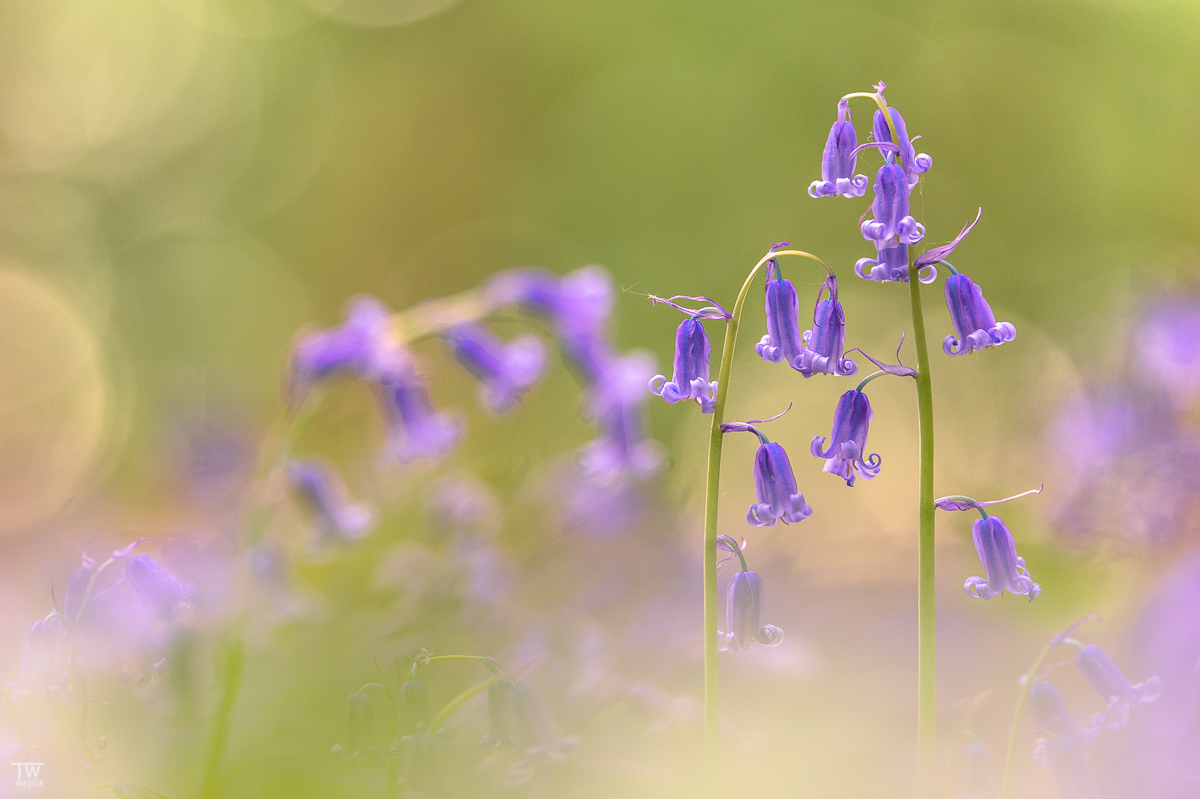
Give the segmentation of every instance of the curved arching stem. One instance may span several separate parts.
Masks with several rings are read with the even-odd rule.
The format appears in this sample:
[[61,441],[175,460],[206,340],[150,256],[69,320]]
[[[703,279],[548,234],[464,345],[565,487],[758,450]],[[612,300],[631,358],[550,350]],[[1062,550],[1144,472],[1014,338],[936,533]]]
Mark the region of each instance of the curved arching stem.
[[704,750],[706,789],[715,793],[718,780],[719,737],[718,730],[718,655],[717,534],[720,470],[723,436],[722,427],[735,347],[742,313],[749,290],[760,269],[769,261],[782,255],[793,255],[814,260],[832,274],[827,264],[815,255],[799,250],[780,250],[767,253],[750,271],[738,295],[726,327],[711,423],[707,470],[704,534]]

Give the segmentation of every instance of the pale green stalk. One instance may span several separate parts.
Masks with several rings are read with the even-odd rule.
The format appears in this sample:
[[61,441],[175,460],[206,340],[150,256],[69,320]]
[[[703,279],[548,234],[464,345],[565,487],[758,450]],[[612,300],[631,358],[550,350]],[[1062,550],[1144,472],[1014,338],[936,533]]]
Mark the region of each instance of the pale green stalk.
[[240,638],[233,636],[225,646],[225,672],[222,693],[216,712],[207,758],[201,795],[202,799],[210,799],[219,795],[220,787],[218,779],[220,762],[230,734],[232,712],[235,706],[241,682],[243,662],[243,650]]
[[784,255],[797,255],[815,260],[828,270],[828,266],[813,254],[797,250],[783,250],[766,254],[749,273],[739,293],[727,324],[720,365],[710,432],[707,473],[704,533],[704,752],[706,787],[713,791],[717,785],[719,748],[718,653],[717,531],[721,453],[723,438],[722,425],[740,319],[749,289],[760,268],[771,259]]
[[919,558],[918,591],[918,749],[917,794],[919,799],[929,799],[935,792],[936,720],[936,635],[934,522],[934,436],[932,391],[929,359],[920,293],[920,280],[915,266],[910,263],[909,280],[914,338],[918,364],[916,377],[919,431]]

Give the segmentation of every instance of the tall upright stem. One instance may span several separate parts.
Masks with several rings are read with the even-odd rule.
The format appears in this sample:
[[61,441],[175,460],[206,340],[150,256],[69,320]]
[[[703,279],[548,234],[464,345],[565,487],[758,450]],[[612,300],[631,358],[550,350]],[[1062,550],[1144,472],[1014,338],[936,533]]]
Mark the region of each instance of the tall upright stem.
[[717,531],[721,456],[723,439],[722,425],[740,319],[748,292],[760,268],[771,259],[784,255],[796,255],[816,261],[828,270],[828,266],[813,254],[797,250],[783,250],[767,254],[750,271],[738,295],[726,327],[711,425],[707,470],[704,534],[704,717],[704,749],[706,788],[713,793],[717,786],[719,745],[718,656]]
[[207,757],[201,794],[202,799],[212,799],[220,794],[219,769],[221,759],[227,744],[232,720],[231,716],[235,705],[242,678],[243,652],[241,639],[234,637],[225,644],[225,672],[222,694],[215,714]]
[[918,406],[920,471],[919,487],[918,676],[918,758],[917,791],[918,799],[927,799],[935,794],[936,701],[936,639],[934,513],[934,436],[932,391],[929,358],[917,270],[910,264],[910,292],[915,346],[917,351],[918,371],[916,378]]

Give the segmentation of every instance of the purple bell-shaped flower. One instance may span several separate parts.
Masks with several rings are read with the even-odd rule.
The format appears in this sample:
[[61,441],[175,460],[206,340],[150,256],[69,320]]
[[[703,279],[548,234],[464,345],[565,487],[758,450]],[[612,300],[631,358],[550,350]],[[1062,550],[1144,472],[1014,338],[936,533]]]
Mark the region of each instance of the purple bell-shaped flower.
[[130,558],[125,567],[125,574],[145,609],[152,615],[166,622],[174,621],[180,610],[188,606],[193,590],[191,585],[184,583],[147,555],[137,555]]
[[767,265],[767,274],[765,304],[767,332],[755,347],[756,352],[767,362],[785,362],[795,368],[796,361],[805,347],[800,329],[798,312],[799,306],[797,292],[792,282],[783,278],[776,261],[772,259]]
[[873,414],[868,398],[862,391],[855,389],[843,394],[835,409],[831,434],[826,449],[826,437],[817,436],[812,439],[810,449],[813,456],[827,460],[822,471],[837,475],[853,487],[856,475],[868,481],[879,474],[882,460],[878,454],[865,455],[868,430]]
[[349,374],[366,380],[377,381],[395,373],[403,365],[404,356],[391,331],[388,308],[372,297],[361,296],[354,299],[348,304],[345,321],[340,326],[306,335],[297,342],[291,357],[289,394],[295,399],[303,396],[314,383],[335,374]]
[[649,391],[672,404],[688,399],[695,399],[700,406],[703,413],[713,413],[717,383],[709,381],[711,345],[702,323],[697,317],[683,321],[677,329],[675,347],[673,377],[670,383],[663,374],[655,375],[649,382]]
[[986,574],[986,579],[976,576],[968,578],[963,587],[970,596],[983,599],[989,599],[1000,595],[1005,589],[1015,595],[1027,595],[1031,601],[1042,592],[1040,586],[1031,579],[1024,558],[1018,557],[1013,536],[998,516],[989,516],[975,521],[972,528],[972,536],[975,548]]
[[951,317],[958,339],[951,335],[944,340],[943,349],[947,355],[956,356],[999,345],[1015,339],[1015,326],[1007,322],[997,323],[995,316],[982,294],[982,289],[962,273],[955,273],[945,280],[945,295]]
[[433,407],[424,384],[410,360],[395,376],[380,385],[384,395],[384,406],[390,428],[388,449],[391,456],[401,462],[442,457],[453,449],[462,431],[461,422],[455,417],[436,411]]
[[925,228],[910,215],[909,195],[910,189],[903,167],[889,161],[880,168],[874,186],[875,196],[871,208],[873,218],[864,220],[860,227],[863,236],[872,242],[893,241],[911,245],[919,242],[924,236]]
[[868,184],[867,175],[854,175],[857,158],[857,137],[850,113],[848,100],[842,99],[838,105],[838,117],[829,134],[822,158],[821,180],[811,183],[808,192],[813,198],[836,196],[858,197],[864,195]]
[[812,508],[805,503],[803,495],[798,490],[793,470],[786,452],[780,444],[769,441],[759,433],[761,443],[756,454],[753,472],[757,503],[750,506],[747,515],[747,522],[754,526],[776,526],[778,522],[795,523],[812,516]]
[[1123,726],[1128,722],[1130,707],[1155,702],[1161,694],[1159,677],[1152,677],[1141,683],[1133,684],[1112,658],[1099,646],[1089,645],[1082,648],[1077,657],[1077,665],[1087,680],[1102,698],[1108,702],[1108,716],[1097,719],[1098,725],[1113,729]]
[[768,646],[776,646],[783,641],[783,630],[773,625],[765,625],[761,622],[764,611],[764,595],[762,579],[755,572],[742,570],[731,579],[727,590],[726,615],[726,632],[721,634],[719,648],[732,653],[749,649],[751,643],[759,643]]
[[[851,358],[843,358],[845,335],[845,316],[837,295],[837,278],[830,274],[818,294],[814,315],[813,328],[803,334],[804,348],[794,360],[794,366],[806,379],[816,373],[835,374],[841,376],[852,376],[858,372],[857,364]],[[827,288],[829,292],[828,298],[820,299]]]
[[[919,175],[928,171],[932,165],[932,158],[924,153],[916,154],[911,141],[908,137],[905,123],[899,112],[894,108],[889,107],[888,111],[900,140],[898,144],[900,156],[900,164],[906,173],[909,184],[915,184],[919,179]],[[873,134],[876,142],[885,143],[893,143],[891,132],[882,110],[876,110],[873,120]]]
[[355,540],[369,533],[375,522],[375,513],[368,505],[351,503],[347,497],[347,491],[336,473],[327,465],[312,460],[293,460],[287,467],[288,480],[293,488],[303,500],[312,516],[318,535],[322,538],[330,539]]
[[646,388],[649,374],[654,370],[653,360],[647,353],[635,351],[609,361],[604,372],[590,388],[586,399],[586,411],[597,423],[598,431],[596,439],[584,448],[579,463],[587,474],[603,482],[631,476],[646,477],[656,472],[662,463],[662,454],[658,443],[646,437],[643,403],[648,399]]
[[506,344],[481,325],[470,323],[456,326],[446,332],[445,337],[458,361],[480,381],[482,402],[493,412],[500,413],[510,409],[541,377],[545,363],[545,347],[536,335],[523,335]]

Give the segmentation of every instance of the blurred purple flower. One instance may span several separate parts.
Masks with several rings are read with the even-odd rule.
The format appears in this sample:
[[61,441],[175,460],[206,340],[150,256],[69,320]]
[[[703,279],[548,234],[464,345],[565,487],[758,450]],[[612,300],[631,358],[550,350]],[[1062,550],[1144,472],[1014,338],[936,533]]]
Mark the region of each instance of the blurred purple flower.
[[726,632],[721,635],[720,647],[722,651],[737,652],[748,649],[753,641],[768,646],[775,646],[783,641],[783,632],[779,627],[762,624],[764,608],[764,594],[762,580],[754,571],[739,571],[731,580],[727,589],[726,616]]
[[607,272],[600,266],[587,266],[560,277],[542,269],[518,269],[500,273],[491,280],[486,290],[490,299],[497,304],[513,304],[525,311],[544,318],[554,329],[561,348],[568,361],[584,383],[591,384],[599,380],[614,355],[608,339],[607,327],[613,303],[612,281]]
[[765,306],[767,333],[754,348],[765,362],[784,362],[796,369],[796,360],[804,349],[798,314],[799,304],[796,290],[791,281],[784,279],[776,259],[767,262],[767,277],[765,295]]
[[995,786],[990,756],[987,746],[977,741],[963,745],[959,751],[959,766],[963,790],[961,799],[982,799],[993,796],[995,792]]
[[188,607],[192,593],[192,586],[184,583],[147,555],[137,555],[130,558],[125,565],[125,574],[145,609],[154,617],[165,622],[171,622],[176,619],[180,610]]
[[1159,677],[1152,677],[1144,682],[1133,684],[1111,657],[1097,645],[1089,645],[1081,649],[1077,657],[1077,665],[1087,680],[1102,698],[1108,702],[1108,718],[1102,716],[1094,721],[1094,726],[1106,726],[1112,730],[1128,724],[1130,707],[1151,703],[1159,698],[1161,692]]
[[36,621],[32,627],[27,648],[21,663],[17,685],[17,691],[23,693],[40,693],[55,682],[54,667],[59,640],[63,632],[63,624],[59,618],[55,617],[45,621]]
[[443,477],[431,488],[428,509],[431,521],[436,528],[479,533],[488,533],[498,528],[502,513],[500,504],[487,486],[470,477]]
[[[806,378],[816,373],[835,374],[841,376],[851,376],[857,373],[858,366],[851,358],[843,358],[845,335],[845,316],[838,298],[836,277],[832,274],[827,277],[818,294],[814,314],[813,328],[803,334],[804,347],[793,362],[794,367]],[[822,295],[828,289],[829,297],[822,300]]]
[[837,120],[831,128],[823,154],[821,170],[822,180],[812,182],[807,192],[814,198],[836,196],[858,197],[864,195],[868,184],[867,175],[854,175],[857,158],[857,137],[850,112],[848,100],[842,99],[838,105]]
[[863,237],[874,242],[893,242],[911,245],[921,241],[926,229],[911,216],[909,202],[910,187],[904,171],[899,165],[888,162],[879,170],[874,186],[875,197],[871,207],[873,218],[863,221],[860,227]]
[[484,404],[493,411],[498,413],[508,410],[541,378],[545,363],[545,349],[540,339],[533,335],[523,335],[506,344],[481,325],[472,323],[455,326],[443,334],[458,361],[481,382],[481,394]]
[[370,532],[375,522],[375,514],[372,508],[365,504],[350,503],[344,484],[330,465],[311,460],[294,460],[287,465],[288,482],[301,498],[313,519],[316,530],[321,539],[354,540],[361,538]]
[[928,171],[932,165],[932,158],[925,153],[917,154],[908,136],[905,123],[899,112],[893,107],[889,107],[889,113],[900,141],[895,143],[882,110],[876,110],[873,119],[873,135],[876,142],[899,144],[900,162],[910,184],[915,184],[919,179],[919,175]]
[[1030,706],[1040,730],[1052,734],[1044,743],[1044,755],[1055,777],[1061,796],[1065,799],[1099,799],[1099,793],[1095,782],[1089,773],[1083,754],[1083,743],[1091,738],[1091,732],[1082,728],[1070,713],[1061,692],[1055,684],[1046,680],[1037,680],[1031,687],[1029,696]]
[[347,308],[345,322],[340,326],[302,336],[295,346],[291,357],[289,395],[294,401],[303,397],[315,382],[335,374],[349,374],[372,382],[387,378],[403,365],[404,355],[390,328],[390,312],[383,304],[371,297],[361,296],[351,300]]
[[388,449],[391,456],[401,462],[423,459],[436,459],[448,454],[454,447],[462,431],[461,421],[453,416],[436,411],[433,407],[426,388],[411,361],[407,359],[402,368],[379,385],[384,397],[383,403],[390,428]]
[[1164,298],[1150,304],[1142,314],[1133,333],[1133,340],[1136,344],[1138,364],[1181,404],[1189,404],[1200,392],[1200,302],[1193,298]]
[[654,368],[653,359],[644,352],[632,352],[609,362],[602,376],[589,390],[586,406],[590,416],[597,421],[598,437],[582,451],[579,461],[586,472],[600,479],[617,479],[623,476],[647,476],[656,472],[662,464],[662,455],[658,443],[646,437],[643,404],[648,397],[645,387]]
[[702,413],[713,413],[717,383],[709,381],[711,346],[702,322],[697,318],[685,319],[677,329],[675,345],[673,377],[670,383],[663,374],[655,375],[648,383],[650,392],[672,404],[688,399],[695,399],[700,406]]
[[989,305],[983,297],[981,288],[970,280],[965,274],[957,273],[947,278],[945,284],[945,294],[953,325],[958,336],[958,341],[951,335],[944,340],[943,349],[947,355],[956,356],[1003,344],[1015,339],[1015,327],[1006,321],[998,323]]
[[881,467],[881,458],[877,453],[865,456],[869,425],[873,415],[866,393],[854,389],[843,394],[835,409],[831,434],[828,447],[823,450],[827,438],[819,436],[813,438],[810,445],[812,456],[827,460],[822,471],[839,476],[846,481],[848,486],[854,486],[856,475],[868,480],[878,475]]
[[987,599],[999,596],[1005,589],[1015,595],[1027,595],[1031,601],[1041,593],[1041,587],[1032,581],[1023,559],[1017,555],[1014,538],[998,516],[989,516],[975,521],[972,528],[972,537],[976,551],[987,576],[983,578],[975,576],[967,579],[964,584],[964,589],[971,597]]

